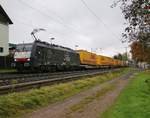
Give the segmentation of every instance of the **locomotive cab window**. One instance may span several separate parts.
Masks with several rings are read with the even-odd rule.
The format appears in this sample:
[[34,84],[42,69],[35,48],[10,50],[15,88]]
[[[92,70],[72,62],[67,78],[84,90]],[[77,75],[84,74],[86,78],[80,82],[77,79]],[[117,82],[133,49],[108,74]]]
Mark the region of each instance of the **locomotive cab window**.
[[0,53],[3,53],[4,49],[3,47],[0,47]]
[[18,45],[17,46],[17,51],[21,51],[19,52],[26,51],[31,51],[33,46],[33,44],[20,44]]

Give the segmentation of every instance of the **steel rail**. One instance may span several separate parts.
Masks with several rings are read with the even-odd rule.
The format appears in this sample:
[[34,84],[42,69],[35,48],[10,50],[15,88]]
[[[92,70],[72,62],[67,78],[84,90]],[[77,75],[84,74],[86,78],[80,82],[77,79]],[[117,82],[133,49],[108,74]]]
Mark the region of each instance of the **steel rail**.
[[39,88],[43,86],[55,84],[69,81],[80,79],[83,77],[89,76],[93,76],[108,72],[116,71],[119,69],[115,69],[111,70],[107,70],[99,71],[90,72],[89,74],[89,71],[84,73],[76,73],[68,74],[68,75],[66,74],[53,77],[50,77],[50,76],[46,78],[44,77],[40,77],[43,78],[36,81],[31,81],[22,83],[14,84],[7,85],[3,86],[0,86],[0,95],[9,93],[22,91],[34,88]]
[[[67,74],[65,73],[69,74],[67,73],[79,72],[83,72],[87,71],[85,72],[90,71],[88,72],[93,71],[93,70],[87,70],[83,71],[85,70],[81,71],[66,71],[60,72],[46,73],[34,73],[30,74],[32,73],[23,74],[17,73],[19,74],[14,73],[16,74],[11,73],[13,74],[3,74],[1,75],[0,73],[0,80],[4,80],[9,79],[7,80],[15,78],[17,79],[18,78],[24,78],[22,77],[26,78],[30,77],[41,76],[53,75],[57,75],[60,74],[58,75],[63,74]],[[94,70],[95,72],[96,71],[98,70]]]
[[74,74],[78,74],[85,73],[96,72],[100,70],[87,70],[85,71],[75,71],[65,72],[49,73],[31,74],[20,75],[14,76],[10,75],[2,78],[0,78],[0,86],[3,86],[12,84],[17,83],[21,83],[33,81],[39,81],[37,80],[47,79],[54,78],[60,76],[69,76],[71,73],[71,75]]

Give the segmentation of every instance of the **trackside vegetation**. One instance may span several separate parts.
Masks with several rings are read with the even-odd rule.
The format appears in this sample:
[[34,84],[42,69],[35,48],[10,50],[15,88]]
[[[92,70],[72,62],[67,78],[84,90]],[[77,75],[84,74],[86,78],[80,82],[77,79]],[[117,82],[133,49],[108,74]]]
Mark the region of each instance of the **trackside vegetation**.
[[117,100],[112,107],[105,112],[103,113],[102,118],[149,118],[150,116],[150,71],[145,71],[147,72],[142,72],[138,74],[134,77],[133,78],[129,84],[120,95]]
[[17,72],[15,69],[0,69],[0,73],[8,73]]
[[120,76],[130,71],[130,69],[126,68],[127,69],[122,69],[115,72],[106,73],[102,75],[90,78],[87,78],[70,82],[66,83],[63,83],[51,86],[45,87],[43,87],[39,89],[33,89],[29,91],[17,93],[12,93],[7,95],[1,96],[0,97],[0,118],[15,118],[20,116],[26,113],[32,112],[32,111],[37,109],[41,107],[44,107],[48,105],[59,101],[63,101],[63,100],[76,94],[78,94],[77,93],[90,88],[94,86],[104,82]]

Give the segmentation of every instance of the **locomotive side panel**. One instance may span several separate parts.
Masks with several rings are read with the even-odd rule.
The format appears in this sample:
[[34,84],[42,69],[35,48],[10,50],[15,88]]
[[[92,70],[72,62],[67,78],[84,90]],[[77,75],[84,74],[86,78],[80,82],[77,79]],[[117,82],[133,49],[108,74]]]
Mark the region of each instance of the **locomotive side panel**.
[[80,66],[80,60],[79,55],[80,54],[76,53],[69,52],[69,57],[70,57],[69,61],[69,65],[76,66]]
[[80,61],[78,53],[72,51],[66,50],[61,49],[53,46],[49,46],[41,45],[40,43],[36,43],[34,54],[33,53],[34,60],[33,62],[34,68],[40,68],[40,70],[42,66],[42,70],[44,68],[49,69],[54,68],[52,69],[57,69],[61,70],[65,68],[71,68],[73,66],[79,67],[80,65]]

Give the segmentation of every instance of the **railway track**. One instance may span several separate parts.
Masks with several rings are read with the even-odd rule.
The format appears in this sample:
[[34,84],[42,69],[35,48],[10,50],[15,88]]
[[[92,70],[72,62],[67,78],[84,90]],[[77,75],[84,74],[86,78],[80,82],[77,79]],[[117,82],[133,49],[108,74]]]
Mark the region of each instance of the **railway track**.
[[90,76],[98,75],[104,73],[112,71],[117,71],[118,69],[108,70],[94,70],[80,71],[64,72],[48,73],[30,74],[6,74],[0,75],[0,95],[9,93],[13,92],[17,92],[34,88],[39,88],[43,86],[59,83],[63,82],[70,81],[77,79],[80,79],[81,77]]
[[[74,72],[58,72],[56,73],[41,73],[27,74],[12,74],[0,75],[0,86],[8,85],[16,83],[16,84],[19,83],[23,83],[33,81],[37,81],[42,79],[53,78],[56,76],[57,77],[59,75],[70,74]],[[78,73],[77,71],[74,73]]]

